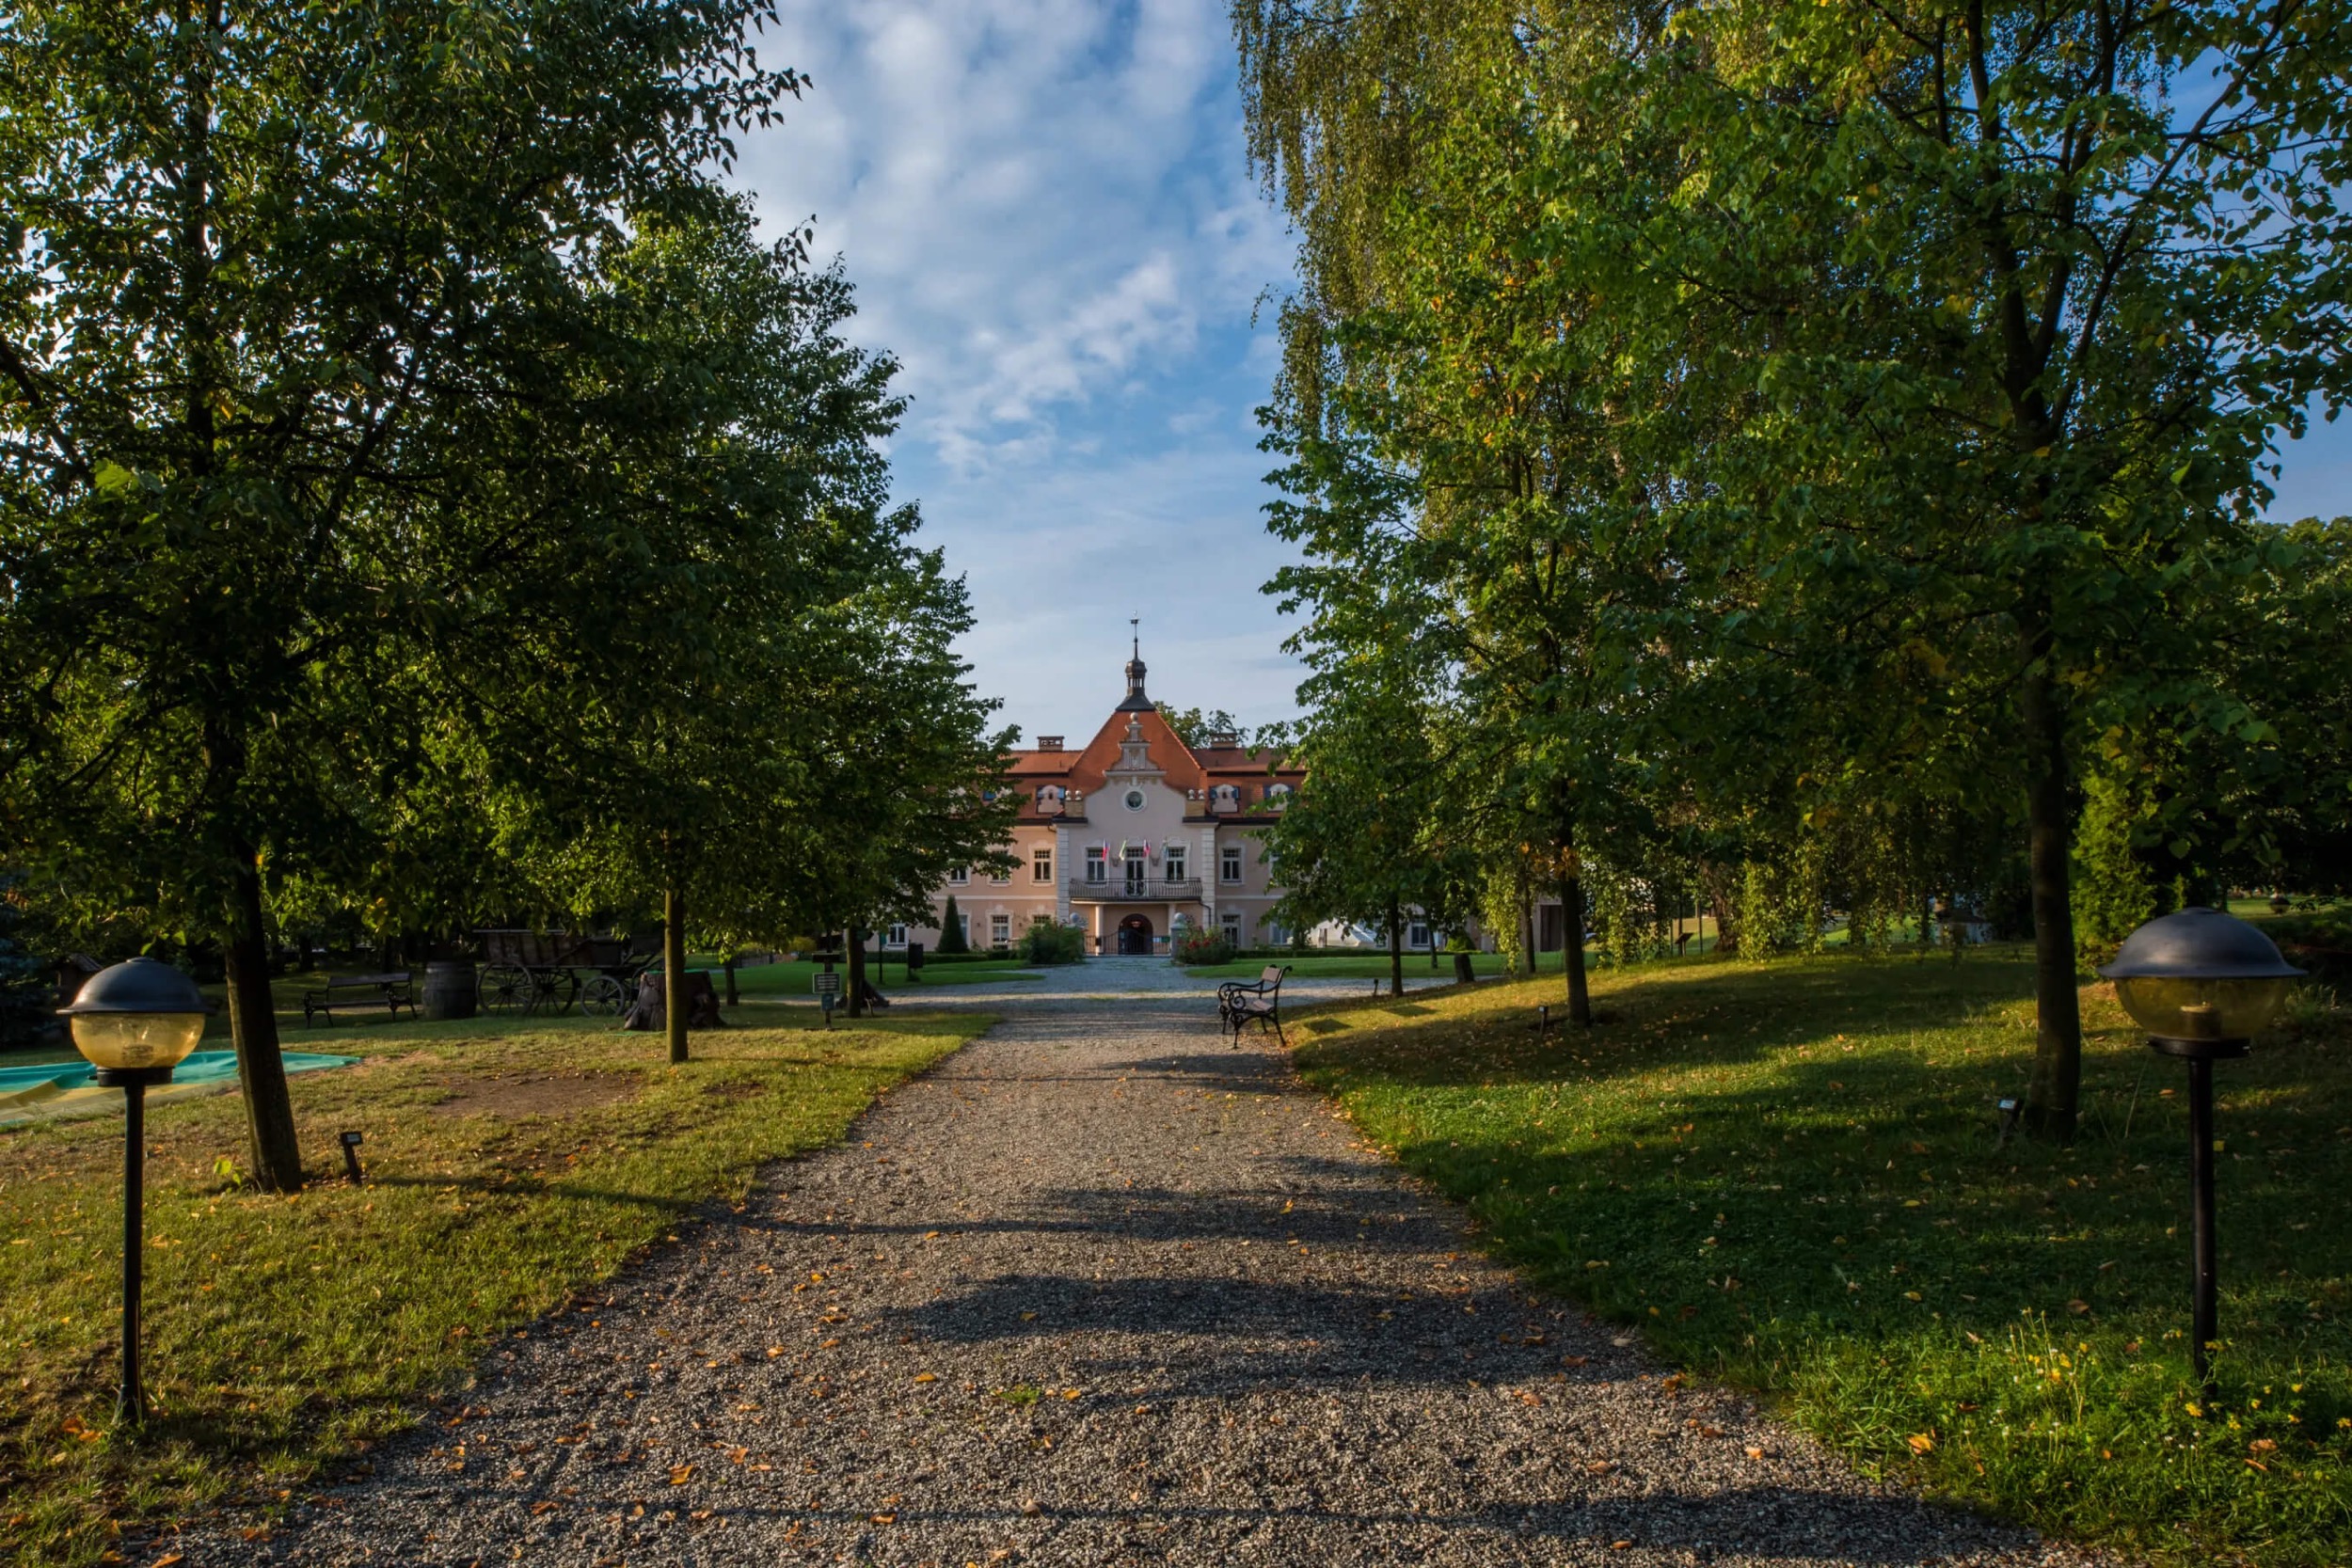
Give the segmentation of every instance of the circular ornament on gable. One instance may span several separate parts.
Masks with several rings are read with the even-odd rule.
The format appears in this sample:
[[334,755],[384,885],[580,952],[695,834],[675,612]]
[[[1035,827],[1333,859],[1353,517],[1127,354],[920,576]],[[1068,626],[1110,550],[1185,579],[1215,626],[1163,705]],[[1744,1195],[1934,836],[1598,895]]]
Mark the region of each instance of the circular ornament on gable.
[[1147,801],[1144,792],[1139,788],[1132,788],[1125,793],[1124,803],[1130,811],[1141,811]]

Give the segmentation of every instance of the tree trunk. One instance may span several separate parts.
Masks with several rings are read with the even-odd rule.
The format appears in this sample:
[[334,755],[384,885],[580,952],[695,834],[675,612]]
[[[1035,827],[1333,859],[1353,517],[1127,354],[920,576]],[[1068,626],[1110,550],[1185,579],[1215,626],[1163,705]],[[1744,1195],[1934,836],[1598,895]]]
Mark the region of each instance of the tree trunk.
[[258,857],[242,843],[235,847],[224,945],[230,1020],[240,1084],[246,1109],[249,1160],[257,1185],[268,1192],[293,1193],[303,1185],[303,1171],[283,1063],[271,990]]
[[687,1022],[685,923],[685,896],[683,889],[675,883],[664,889],[663,971],[665,1027],[670,1063],[682,1064],[690,1060]]
[[865,997],[866,973],[863,931],[853,926],[847,930],[846,946],[849,971],[847,988],[850,997],[847,1013],[852,1018],[864,1018],[866,1014]]
[[1583,905],[1580,876],[1570,876],[1563,879],[1564,969],[1565,975],[1569,1021],[1579,1027],[1590,1027],[1592,1021],[1583,944]]
[[1402,946],[1403,924],[1401,910],[1397,902],[1391,898],[1389,909],[1390,954],[1391,963],[1391,995],[1400,998],[1404,995]]
[[2019,687],[2020,714],[2026,731],[2031,894],[2034,922],[2037,1019],[2036,1053],[2023,1117],[2026,1127],[2038,1135],[2069,1142],[2075,1133],[2081,1069],[2081,1032],[2070,889],[2071,816],[2061,700],[2041,659],[2046,656],[2049,639],[2045,631],[2027,635],[2026,655],[2032,661]]
[[731,950],[722,962],[724,980],[724,1005],[731,1008],[739,1006],[739,997],[738,982],[738,954]]

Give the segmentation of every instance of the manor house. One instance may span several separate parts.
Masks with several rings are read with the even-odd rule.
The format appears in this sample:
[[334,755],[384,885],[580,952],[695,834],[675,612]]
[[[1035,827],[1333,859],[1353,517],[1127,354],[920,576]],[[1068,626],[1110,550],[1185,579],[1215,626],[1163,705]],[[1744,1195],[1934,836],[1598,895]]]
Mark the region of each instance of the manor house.
[[934,947],[946,896],[954,896],[968,942],[977,948],[1010,943],[1040,915],[1085,929],[1092,953],[1165,954],[1172,936],[1189,927],[1218,930],[1238,946],[1278,945],[1288,938],[1266,918],[1280,891],[1270,883],[1259,835],[1283,809],[1301,779],[1278,754],[1241,746],[1233,734],[1209,735],[1198,748],[1180,738],[1146,694],[1139,643],[1126,668],[1127,694],[1090,740],[1073,750],[1059,736],[1041,736],[1035,748],[1015,752],[1011,772],[1023,799],[1009,848],[1018,864],[1008,874],[955,870],[938,897],[932,927],[891,927],[887,946],[914,940]]

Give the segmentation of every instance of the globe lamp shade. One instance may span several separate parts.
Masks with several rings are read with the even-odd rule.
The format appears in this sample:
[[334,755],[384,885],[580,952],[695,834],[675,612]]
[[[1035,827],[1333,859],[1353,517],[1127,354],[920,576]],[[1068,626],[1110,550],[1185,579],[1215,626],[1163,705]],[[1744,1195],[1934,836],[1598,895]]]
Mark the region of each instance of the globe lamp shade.
[[87,980],[73,1003],[65,1009],[77,1050],[96,1067],[114,1069],[165,1069],[175,1066],[192,1052],[202,1035],[206,1018],[205,1002],[194,983],[173,966],[140,957],[108,967]]
[[2257,928],[2219,911],[2192,907],[2144,924],[2124,941],[2114,961],[2097,972],[2115,983],[2119,1001],[2137,1024],[2153,1036],[2185,1040],[2244,1040],[2255,1035],[2275,1014],[2292,984],[2304,972],[2286,963],[2272,942]]

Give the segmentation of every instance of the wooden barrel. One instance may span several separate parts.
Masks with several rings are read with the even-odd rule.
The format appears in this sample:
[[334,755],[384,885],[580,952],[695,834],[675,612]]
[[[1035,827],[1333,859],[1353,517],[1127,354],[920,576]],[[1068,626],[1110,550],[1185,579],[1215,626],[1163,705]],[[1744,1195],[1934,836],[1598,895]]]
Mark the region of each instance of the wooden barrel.
[[435,1020],[470,1019],[476,1015],[478,997],[475,967],[469,961],[433,961],[426,966],[421,1003],[422,1017]]

